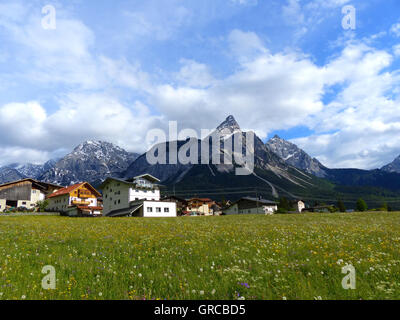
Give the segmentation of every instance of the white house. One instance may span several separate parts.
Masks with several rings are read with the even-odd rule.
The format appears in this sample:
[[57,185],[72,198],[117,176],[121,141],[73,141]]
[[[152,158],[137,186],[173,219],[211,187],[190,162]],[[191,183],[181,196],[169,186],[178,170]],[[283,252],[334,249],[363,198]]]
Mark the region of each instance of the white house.
[[140,176],[125,180],[114,178],[107,178],[100,187],[103,193],[103,215],[113,217],[128,216],[143,217],[176,217],[177,213],[176,202],[164,201],[160,201],[161,196],[159,186],[160,180],[148,174],[145,174]]
[[6,199],[0,199],[0,212],[4,212],[6,209]]
[[277,202],[267,200],[247,197],[245,197],[233,203],[228,207],[223,210],[223,213],[227,215],[242,214],[262,214],[271,215],[275,213],[278,209]]
[[295,207],[297,211],[297,212],[301,213],[303,210],[304,209],[306,208],[305,203],[301,200],[297,201],[296,201],[295,205],[296,205]]

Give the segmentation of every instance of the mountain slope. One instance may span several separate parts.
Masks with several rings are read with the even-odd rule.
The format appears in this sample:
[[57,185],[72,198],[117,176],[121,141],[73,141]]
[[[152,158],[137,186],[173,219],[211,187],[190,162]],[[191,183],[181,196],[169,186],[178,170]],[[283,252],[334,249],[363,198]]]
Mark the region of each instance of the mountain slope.
[[267,148],[268,148],[289,164],[308,173],[312,174],[318,177],[325,177],[327,168],[322,165],[317,159],[310,156],[303,150],[298,147],[294,144],[281,138],[276,135],[266,143]]
[[380,169],[386,172],[391,172],[400,173],[400,156],[399,155],[394,161],[387,165],[381,168],[383,169]]
[[93,185],[97,185],[108,176],[118,176],[136,159],[138,155],[133,153],[128,152],[119,147],[107,142],[97,141],[86,141],[75,148],[72,152],[61,159],[51,168],[44,173],[39,178],[40,180],[63,185],[68,185],[83,181],[87,181]]
[[0,184],[1,184],[13,181],[20,180],[26,178],[26,177],[17,170],[13,168],[7,167],[1,167],[0,170]]
[[394,191],[400,191],[400,175],[396,174],[397,163],[400,159],[396,160],[384,170],[337,169],[330,169],[324,166],[316,159],[309,156],[306,152],[295,145],[277,136],[275,136],[266,143],[267,147],[280,157],[287,163],[306,172],[314,175],[318,177],[325,178],[337,185],[339,189],[344,189],[341,187],[360,187],[365,189],[365,187],[374,188],[379,188]]
[[[214,188],[224,189],[227,194],[230,187],[243,188],[247,187],[258,188],[264,192],[266,197],[273,198],[284,196],[297,197],[295,192],[307,193],[309,189],[325,189],[330,190],[334,187],[329,183],[322,182],[314,176],[306,173],[288,164],[265,145],[258,137],[254,134],[254,173],[243,176],[236,175],[236,169],[240,167],[235,160],[231,163],[212,164],[212,152],[209,153],[209,164],[149,164],[145,153],[131,164],[123,176],[127,178],[147,172],[157,177],[169,188],[181,193],[190,194],[200,193],[200,189],[213,193]],[[221,154],[220,158],[224,159],[224,155],[232,155],[230,150],[225,147],[225,142],[230,141],[234,143],[241,135],[243,140],[242,154],[246,153],[250,146],[246,138],[246,133],[242,131],[233,116],[229,116],[214,132],[220,134],[219,149]],[[169,159],[170,142],[156,146],[166,151],[166,159]],[[199,157],[197,163],[201,163],[200,158],[202,141],[196,139],[193,143],[199,148]],[[178,142],[178,150],[189,143],[189,140]],[[203,142],[207,139],[211,142],[214,135],[209,135]],[[195,192],[190,191],[193,188]]]

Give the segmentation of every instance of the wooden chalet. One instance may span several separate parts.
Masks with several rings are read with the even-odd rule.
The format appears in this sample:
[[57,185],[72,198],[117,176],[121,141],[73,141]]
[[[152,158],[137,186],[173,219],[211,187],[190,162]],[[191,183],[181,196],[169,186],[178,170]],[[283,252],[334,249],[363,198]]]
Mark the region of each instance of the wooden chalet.
[[47,197],[49,204],[49,210],[56,211],[73,216],[97,216],[102,214],[102,207],[98,203],[98,199],[101,198],[101,194],[92,186],[87,182],[81,182],[59,190],[53,193]]

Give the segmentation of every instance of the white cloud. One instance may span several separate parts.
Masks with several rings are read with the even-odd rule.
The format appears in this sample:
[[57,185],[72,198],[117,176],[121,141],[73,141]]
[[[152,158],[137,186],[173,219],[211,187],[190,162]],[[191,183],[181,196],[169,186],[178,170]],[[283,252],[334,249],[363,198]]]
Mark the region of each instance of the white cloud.
[[235,4],[242,5],[256,6],[258,4],[258,0],[231,0],[231,2]]
[[236,29],[231,31],[228,37],[228,41],[230,46],[231,52],[235,54],[236,57],[240,59],[244,62],[245,61],[251,60],[263,53],[267,53],[269,51],[265,47],[261,39],[253,32],[245,32],[241,30]]
[[301,8],[300,1],[298,0],[288,0],[287,5],[283,6],[282,10],[283,14],[284,17],[287,23],[292,24],[301,24],[303,23],[305,18]]
[[192,16],[192,12],[186,7],[182,5],[181,1],[173,0],[161,0],[156,1],[152,0],[148,0],[137,6],[138,8],[134,11],[125,11],[124,13],[130,22],[129,33],[131,38],[140,37],[145,37],[162,41],[169,39],[184,26],[189,22]]
[[[19,67],[14,74],[0,76],[11,78],[22,77],[45,86],[64,85],[64,92],[53,98],[59,103],[55,110],[44,109],[42,102],[10,103],[0,106],[0,150],[7,153],[1,161],[17,162],[24,158],[28,161],[40,161],[64,148],[68,150],[86,139],[100,139],[114,142],[131,151],[144,151],[148,148],[143,142],[148,129],[156,127],[165,128],[168,120],[178,120],[183,127],[212,129],[229,114],[233,114],[244,128],[251,128],[263,137],[275,130],[282,130],[304,125],[316,132],[313,136],[295,140],[300,146],[327,165],[334,167],[355,167],[368,168],[380,166],[392,160],[400,151],[398,139],[400,128],[399,73],[388,70],[399,51],[398,46],[393,47],[392,53],[376,49],[365,43],[346,41],[344,50],[323,65],[318,65],[308,56],[299,51],[271,52],[255,32],[234,29],[227,38],[234,67],[230,75],[217,77],[209,65],[189,58],[180,60],[180,66],[164,81],[156,80],[144,71],[139,63],[123,58],[112,58],[96,53],[93,48],[97,40],[93,32],[84,24],[60,10],[56,31],[47,31],[40,28],[40,21],[22,7],[16,6],[0,10],[0,25],[20,46],[18,55]],[[165,18],[160,12],[149,13],[145,4],[132,14],[139,18],[134,21],[136,35],[162,40],[168,39],[183,26],[192,15],[188,10],[168,11]],[[303,10],[315,10],[317,6],[336,7],[349,2],[344,0],[312,1],[313,7],[300,8],[301,2],[291,0],[285,10],[285,15],[300,17],[297,21],[306,33],[310,18]],[[127,88],[140,96],[121,96],[120,87]],[[323,104],[324,96],[331,91],[333,101]],[[247,4],[241,0],[238,4]]]
[[397,23],[393,25],[392,26],[390,30],[395,36],[400,37],[400,23]]
[[[297,126],[304,125],[315,131],[315,135],[295,141],[313,156],[317,156],[327,165],[333,167],[349,167],[374,168],[383,165],[400,153],[400,145],[397,138],[400,133],[400,106],[398,86],[400,81],[399,73],[385,71],[393,61],[392,55],[384,50],[378,50],[363,43],[349,42],[340,54],[323,66],[316,66],[310,58],[299,53],[284,53],[271,54],[254,33],[246,33],[235,30],[241,41],[233,41],[233,52],[238,45],[237,55],[240,67],[234,74],[223,79],[215,80],[209,88],[198,88],[191,86],[190,82],[178,86],[160,85],[153,98],[153,104],[170,119],[177,119],[194,128],[211,128],[228,114],[234,114],[242,127],[254,129],[263,137],[275,130],[283,130]],[[334,100],[327,104],[323,104],[323,98],[329,91],[333,92]],[[253,56],[249,55],[246,47],[253,49]]]
[[182,66],[180,70],[176,75],[176,78],[180,84],[181,83],[188,85],[192,87],[196,87],[203,88],[212,85],[215,80],[211,74],[209,69],[207,65],[199,63],[193,60],[181,59],[181,64]]
[[400,56],[400,44],[396,45],[393,47],[393,52],[396,57]]

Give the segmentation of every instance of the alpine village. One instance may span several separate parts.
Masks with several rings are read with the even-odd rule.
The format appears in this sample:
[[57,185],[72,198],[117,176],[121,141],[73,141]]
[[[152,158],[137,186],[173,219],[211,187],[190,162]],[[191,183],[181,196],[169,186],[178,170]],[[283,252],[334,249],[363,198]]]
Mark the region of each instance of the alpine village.
[[[400,158],[381,169],[371,170],[345,169],[329,169],[295,145],[277,136],[264,143],[255,135],[255,168],[253,174],[246,176],[235,176],[235,166],[218,165],[148,164],[145,154],[141,155],[130,153],[110,143],[97,141],[88,141],[80,145],[63,158],[51,160],[44,165],[16,164],[0,168],[0,214],[33,214],[46,213],[74,217],[153,217],[208,216],[244,214],[257,214],[270,215],[278,213],[345,212],[364,211],[371,207],[388,211],[400,204],[397,200],[400,193]],[[223,140],[233,135],[243,133],[232,115],[216,128]],[[178,146],[182,146],[185,141],[178,141]]]

